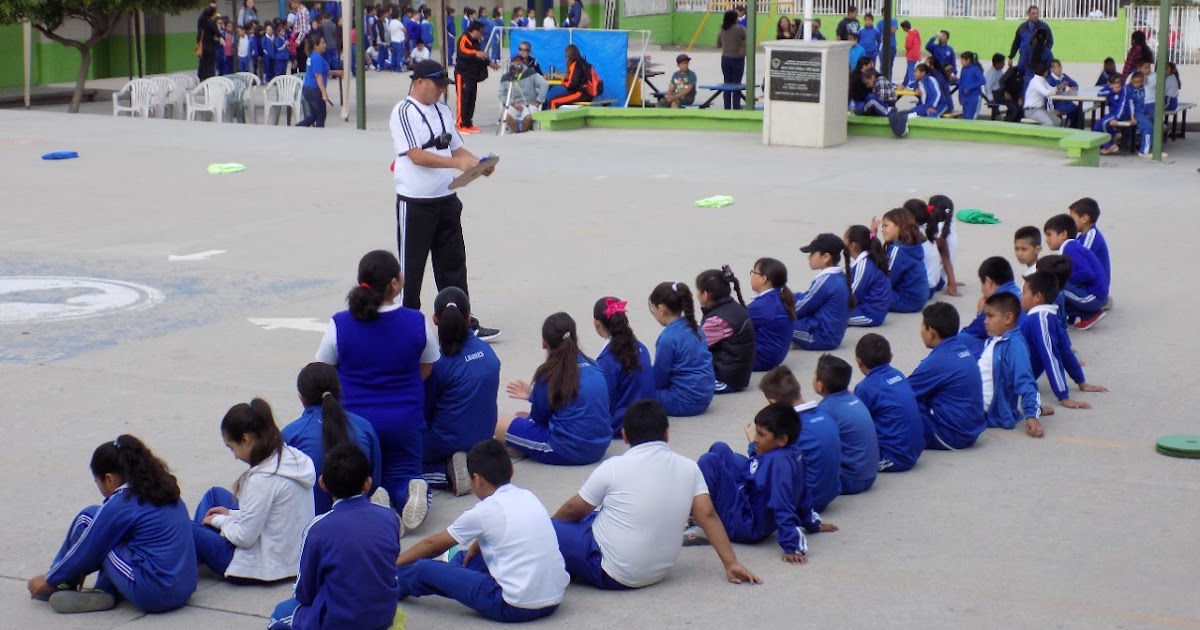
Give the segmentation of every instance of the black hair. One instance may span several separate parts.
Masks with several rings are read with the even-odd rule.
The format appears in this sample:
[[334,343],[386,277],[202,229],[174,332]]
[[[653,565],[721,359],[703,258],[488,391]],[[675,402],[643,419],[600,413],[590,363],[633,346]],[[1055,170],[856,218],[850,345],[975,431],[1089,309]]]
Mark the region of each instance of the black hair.
[[1038,76],[1042,76],[1046,74],[1048,70],[1047,66],[1043,63],[1039,61],[1032,63],[1032,70],[1034,75]]
[[798,404],[801,398],[801,386],[794,374],[786,365],[780,365],[767,372],[759,382],[759,389],[768,400],[791,404]]
[[458,355],[471,333],[470,318],[470,305],[468,297],[464,291],[457,287],[447,287],[438,293],[434,301],[434,315],[437,319],[438,339],[441,352],[443,356],[454,356]]
[[945,30],[944,29],[939,31],[939,33],[944,34],[946,37],[947,41],[949,40],[950,36],[950,32],[947,30]]
[[297,378],[297,389],[303,404],[307,407],[320,404],[322,408],[321,424],[322,442],[323,448],[327,451],[340,444],[351,441],[349,431],[347,415],[340,402],[341,388],[337,371],[334,366],[321,362],[313,362],[305,366],[300,372]]
[[476,12],[474,8],[467,6],[464,10],[464,15],[474,15]]
[[513,475],[513,466],[509,454],[503,445],[495,439],[489,439],[478,442],[467,454],[466,464],[469,475],[478,475],[483,479],[494,486],[499,487],[510,483]]
[[992,63],[994,64],[999,63],[1003,63],[1006,58],[1002,53],[994,53],[992,57]]
[[547,358],[534,372],[534,381],[545,381],[549,391],[549,401],[552,409],[557,410],[575,400],[578,396],[579,386],[578,338],[575,321],[566,312],[558,312],[546,317],[542,327],[542,337],[547,349]]
[[[1145,74],[1140,71],[1134,71],[1130,76],[1131,79],[1145,79]],[[1141,62],[1144,63],[1151,63],[1149,62]]]
[[1011,293],[1007,292],[996,292],[984,301],[984,305],[992,307],[1001,314],[1018,314],[1022,311],[1019,298]]
[[350,443],[341,443],[326,451],[323,461],[321,477],[326,491],[335,499],[344,499],[361,494],[371,472],[371,466],[366,455],[357,445]]
[[668,416],[661,404],[653,399],[644,399],[633,402],[627,407],[624,417],[624,435],[630,446],[636,446],[643,443],[655,441],[665,441],[669,423]]
[[1146,45],[1147,41],[1146,33],[1141,30],[1134,30],[1131,34],[1131,44],[1140,44],[1144,46]]
[[1037,271],[1045,271],[1054,275],[1061,290],[1068,282],[1073,268],[1073,264],[1070,258],[1064,255],[1050,255],[1039,258],[1035,266]]
[[[896,208],[884,214],[883,219],[894,223],[898,228],[897,242],[901,244],[909,245],[922,243],[926,241],[919,227],[916,217],[917,213],[907,208],[908,204],[906,201],[905,208]],[[925,203],[915,199],[924,209]],[[926,218],[928,213],[925,210]]]
[[1055,275],[1047,271],[1037,271],[1025,277],[1026,289],[1033,294],[1038,294],[1042,295],[1044,303],[1049,304],[1054,304],[1058,296],[1060,289],[1059,284]]
[[982,262],[978,270],[978,276],[981,283],[990,278],[995,284],[1000,285],[1014,281],[1015,276],[1011,265],[1007,259],[999,256],[994,256],[986,259]]
[[795,300],[794,295],[787,285],[788,279],[788,271],[785,263],[773,258],[765,257],[757,260],[754,264],[754,268],[775,288],[779,290],[779,297],[790,320],[796,320]]
[[649,303],[653,306],[664,305],[670,313],[682,316],[686,321],[693,332],[698,332],[699,328],[695,317],[694,304],[691,292],[686,283],[672,282],[662,282],[656,286],[649,297]]
[[956,308],[946,302],[936,302],[926,306],[922,311],[923,325],[934,332],[942,339],[948,339],[957,335],[960,327],[960,319]]
[[909,20],[905,20],[900,23],[900,27],[903,29],[911,29],[911,24]]
[[[281,434],[276,424],[269,404],[261,398],[255,398],[249,403],[238,403],[228,410],[221,422],[221,431],[223,436],[231,441],[240,443],[249,433],[256,436],[257,441],[251,452],[249,466],[255,467],[273,455],[277,458],[276,471],[278,469],[285,445]],[[234,490],[236,495],[247,473],[243,473],[242,477],[235,483]]]
[[1078,229],[1074,221],[1069,215],[1064,213],[1053,216],[1046,221],[1043,230],[1046,232],[1066,232],[1069,239],[1074,239],[1078,234]]
[[156,506],[172,505],[180,499],[180,489],[176,478],[163,461],[158,458],[135,436],[122,434],[113,441],[103,443],[94,450],[90,463],[93,478],[100,479],[109,473],[118,476],[140,503],[149,503]]
[[930,74],[930,66],[924,63],[920,63],[915,66],[914,70],[919,71],[925,74]]
[[731,268],[724,264],[720,270],[712,269],[701,272],[696,279],[696,286],[698,291],[707,293],[716,301],[731,295],[731,287],[736,294],[740,305],[745,305],[739,282]]
[[[873,58],[863,56],[858,59],[855,66],[854,71],[861,73],[866,67],[874,62]],[[857,37],[857,34],[848,34],[852,37]]]
[[1025,226],[1018,229],[1014,236],[1014,241],[1026,240],[1036,246],[1040,246],[1042,243],[1042,232],[1034,226]]
[[[886,274],[890,273],[887,254],[881,241],[874,237],[867,226],[859,225],[852,225],[847,230],[844,236],[847,243],[852,243],[868,254],[869,258]],[[851,261],[847,255],[847,276],[851,275],[850,268]]]
[[839,393],[846,390],[849,386],[853,372],[852,366],[844,360],[832,354],[826,353],[819,357],[815,373],[815,379],[825,387],[827,394]]
[[[953,223],[955,206],[953,201],[947,196],[939,194],[930,197],[927,206],[929,214],[926,229],[927,240],[932,241],[936,238],[944,241],[949,237]],[[941,229],[938,231],[939,225]]]
[[1115,59],[1111,57],[1106,57],[1103,62],[1103,64],[1107,65],[1107,64],[1111,63],[1115,65]]
[[978,62],[978,55],[971,51],[964,51],[960,54],[960,58],[967,60],[966,61],[966,65],[970,65],[974,64]]
[[738,19],[736,11],[732,10],[725,11],[721,28],[721,30],[727,30],[737,23]]
[[769,404],[757,413],[754,419],[754,424],[764,429],[777,437],[782,436],[786,437],[788,445],[795,444],[799,438],[801,427],[798,414],[790,404],[779,402]]
[[891,362],[893,356],[888,340],[880,334],[874,333],[869,333],[861,337],[855,348],[856,357],[861,360],[864,366],[871,369]]
[[1069,210],[1076,215],[1087,217],[1093,225],[1097,223],[1100,217],[1100,208],[1098,202],[1092,198],[1088,197],[1084,197],[1069,205]]
[[351,315],[361,321],[369,321],[378,317],[379,310],[385,300],[391,281],[401,277],[401,266],[395,255],[386,250],[374,250],[364,255],[360,260],[357,273],[357,284],[347,295],[348,308]]
[[609,333],[609,344],[612,350],[612,354],[622,365],[623,373],[630,374],[637,372],[641,369],[640,349],[638,340],[630,325],[628,317],[624,311],[615,313],[609,317],[607,313],[609,305],[620,301],[616,298],[609,295],[596,301],[593,310],[593,318]]

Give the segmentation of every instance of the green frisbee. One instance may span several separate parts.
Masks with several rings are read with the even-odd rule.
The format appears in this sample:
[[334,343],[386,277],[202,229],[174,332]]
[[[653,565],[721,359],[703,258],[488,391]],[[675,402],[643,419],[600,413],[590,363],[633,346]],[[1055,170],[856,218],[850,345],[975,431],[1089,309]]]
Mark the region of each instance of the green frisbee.
[[1196,435],[1190,435],[1180,434],[1160,437],[1156,443],[1156,451],[1162,454],[1175,457],[1194,458],[1200,459],[1200,436]]

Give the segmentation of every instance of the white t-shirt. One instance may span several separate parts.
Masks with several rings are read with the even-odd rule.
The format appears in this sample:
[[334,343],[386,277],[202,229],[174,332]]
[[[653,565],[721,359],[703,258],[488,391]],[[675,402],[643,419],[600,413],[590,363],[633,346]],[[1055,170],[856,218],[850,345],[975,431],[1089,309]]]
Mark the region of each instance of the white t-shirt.
[[543,20],[543,28],[548,29],[553,29],[557,27],[556,22],[554,17],[550,16],[546,16]]
[[942,275],[942,265],[941,256],[935,242],[928,240],[921,244],[924,254],[924,263],[927,275],[928,285],[931,288],[937,285]]
[[1035,75],[1030,82],[1025,94],[1024,105],[1024,109],[1044,109],[1048,107],[1047,97],[1054,95],[1057,91],[1055,87],[1050,86],[1044,77]]
[[396,157],[394,175],[396,193],[401,196],[418,199],[433,199],[452,195],[449,186],[458,172],[451,168],[428,168],[415,165],[407,154],[409,150],[422,148],[431,140],[445,132],[451,136],[448,148],[442,150],[432,146],[423,150],[445,157],[450,157],[453,151],[463,146],[463,141],[455,126],[455,118],[449,107],[439,100],[432,105],[424,105],[409,96],[393,108],[389,123],[393,139]]
[[498,488],[495,493],[461,515],[446,530],[460,545],[467,546],[475,539],[479,542],[481,553],[491,575],[501,587],[504,601],[512,606],[527,609],[539,609],[559,604],[570,581],[549,514],[538,498],[531,492],[510,483]]
[[[331,319],[321,341],[315,356],[317,361],[333,365],[338,365],[337,331],[336,322]],[[432,325],[429,320],[425,320],[426,346],[420,358],[420,363],[433,364],[440,358],[440,346],[436,329]],[[403,306],[400,304],[380,306],[379,312],[384,313],[397,310]]]
[[402,20],[397,18],[398,19],[390,19],[387,24],[390,40],[394,44],[404,43],[406,37],[406,28]]
[[994,394],[993,371],[994,353],[995,345],[999,337],[991,337],[986,341],[984,349],[978,362],[982,378],[983,392],[983,409],[985,414],[990,407]]
[[430,49],[426,47],[422,48],[414,48],[411,53],[411,56],[413,63],[424,60],[430,59]]
[[654,441],[633,447],[623,455],[606,460],[597,467],[580,489],[579,496],[588,503],[601,508],[593,524],[593,534],[602,552],[602,568],[612,578],[623,585],[635,588],[647,586],[661,581],[673,566],[682,547],[681,530],[686,525],[694,497],[709,493],[700,469],[695,462],[672,451],[666,442]]

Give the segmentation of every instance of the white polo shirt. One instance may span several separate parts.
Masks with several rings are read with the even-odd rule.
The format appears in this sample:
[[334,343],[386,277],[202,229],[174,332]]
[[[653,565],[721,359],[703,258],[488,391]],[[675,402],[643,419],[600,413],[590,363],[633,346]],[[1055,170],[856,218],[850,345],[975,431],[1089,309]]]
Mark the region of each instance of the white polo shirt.
[[549,514],[538,498],[531,492],[510,483],[498,488],[495,493],[458,517],[446,530],[461,545],[469,545],[472,540],[478,540],[483,558],[491,575],[501,587],[503,600],[511,606],[527,609],[539,609],[559,604],[570,581]]
[[428,168],[415,165],[407,154],[412,149],[419,149],[442,133],[450,133],[451,139],[447,149],[427,148],[423,150],[445,157],[450,157],[453,151],[463,146],[463,141],[455,126],[455,118],[449,107],[440,101],[426,106],[409,96],[393,108],[389,123],[393,139],[396,158],[394,172],[395,188],[399,196],[415,199],[435,199],[453,194],[449,187],[458,172],[453,168]]
[[579,495],[586,502],[601,508],[593,524],[593,534],[601,550],[603,570],[617,582],[632,588],[647,586],[661,581],[673,566],[682,548],[681,532],[685,526],[695,497],[709,492],[700,469],[695,462],[672,451],[665,441],[654,441],[635,446],[623,455],[603,461],[580,488]]

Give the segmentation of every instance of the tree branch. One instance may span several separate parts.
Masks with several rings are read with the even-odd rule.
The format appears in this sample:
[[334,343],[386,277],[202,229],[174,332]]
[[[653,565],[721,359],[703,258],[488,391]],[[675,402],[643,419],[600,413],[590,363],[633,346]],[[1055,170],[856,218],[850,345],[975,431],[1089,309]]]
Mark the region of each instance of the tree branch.
[[67,46],[81,50],[85,48],[85,43],[77,40],[67,38],[57,34],[52,30],[48,30],[45,26],[34,23],[31,25],[44,36],[51,40]]

